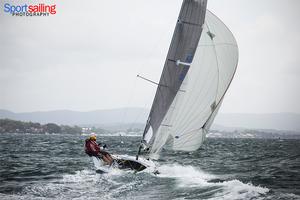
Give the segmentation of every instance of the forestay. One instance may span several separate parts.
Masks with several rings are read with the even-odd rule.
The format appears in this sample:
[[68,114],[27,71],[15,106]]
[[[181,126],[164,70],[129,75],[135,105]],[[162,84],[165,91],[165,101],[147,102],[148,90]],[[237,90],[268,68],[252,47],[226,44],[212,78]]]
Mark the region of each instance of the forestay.
[[146,126],[143,137],[143,141],[152,157],[158,154],[164,145],[168,146],[175,150],[193,151],[199,148],[205,138],[205,135],[210,127],[233,77],[236,70],[238,59],[238,48],[234,37],[228,28],[214,15],[210,12],[206,10],[206,1],[185,0],[183,3],[175,31],[164,68]]

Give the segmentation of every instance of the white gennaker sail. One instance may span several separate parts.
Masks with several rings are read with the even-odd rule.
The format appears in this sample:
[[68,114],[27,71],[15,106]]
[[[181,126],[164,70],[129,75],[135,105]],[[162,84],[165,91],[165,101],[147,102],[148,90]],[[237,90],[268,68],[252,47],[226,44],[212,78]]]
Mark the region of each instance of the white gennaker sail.
[[[197,23],[187,22],[187,25],[201,25],[200,38],[196,44],[196,49],[183,52],[185,59],[173,57],[173,62],[177,62],[172,66],[168,66],[172,49],[172,43],[170,48],[165,66],[156,93],[143,136],[142,145],[146,153],[152,158],[156,158],[163,147],[166,146],[174,150],[189,151],[197,150],[201,146],[210,127],[220,107],[225,94],[234,76],[237,67],[238,59],[238,47],[235,38],[231,32],[222,21],[209,11],[207,10],[202,25],[201,20]],[[183,4],[179,18],[178,23],[182,23],[180,18],[184,9],[185,4],[198,2],[199,5],[206,8],[206,1],[186,0]],[[171,101],[168,106],[168,97],[171,93]],[[182,70],[178,73],[170,70]],[[173,89],[179,84],[180,87]],[[167,107],[166,111],[162,110]],[[154,119],[161,118],[161,120]]]

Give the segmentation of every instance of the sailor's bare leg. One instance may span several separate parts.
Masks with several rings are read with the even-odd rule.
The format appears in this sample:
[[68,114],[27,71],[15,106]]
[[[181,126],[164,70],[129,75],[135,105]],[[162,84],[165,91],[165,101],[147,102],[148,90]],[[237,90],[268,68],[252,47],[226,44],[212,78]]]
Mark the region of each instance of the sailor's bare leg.
[[109,153],[105,155],[112,163],[114,159],[113,159]]
[[112,162],[104,155],[103,154],[102,159],[106,164],[110,165]]
[[113,161],[112,157],[108,154],[104,155],[103,156],[103,160],[104,160],[110,165],[111,165]]
[[101,153],[103,157],[103,160],[108,161],[109,164],[111,165],[112,164],[114,160],[110,154],[108,152],[104,151],[102,152]]

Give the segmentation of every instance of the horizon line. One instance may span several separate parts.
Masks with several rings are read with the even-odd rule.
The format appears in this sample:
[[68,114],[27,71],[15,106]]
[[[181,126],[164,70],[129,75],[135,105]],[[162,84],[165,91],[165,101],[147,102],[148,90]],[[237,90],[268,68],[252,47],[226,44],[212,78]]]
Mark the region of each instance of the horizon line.
[[[79,112],[84,113],[102,111],[120,110],[125,109],[141,109],[150,111],[150,108],[140,107],[118,107],[114,108],[107,108],[88,110],[81,110],[63,109],[44,110],[28,111],[13,111],[8,109],[4,109],[0,108],[0,111],[4,111],[9,112],[16,114],[32,113],[55,112],[65,111],[66,112]],[[274,114],[293,114],[300,115],[300,113],[287,111],[282,111],[280,112],[267,112],[263,113],[247,112],[221,112],[218,114],[247,114],[255,115]]]

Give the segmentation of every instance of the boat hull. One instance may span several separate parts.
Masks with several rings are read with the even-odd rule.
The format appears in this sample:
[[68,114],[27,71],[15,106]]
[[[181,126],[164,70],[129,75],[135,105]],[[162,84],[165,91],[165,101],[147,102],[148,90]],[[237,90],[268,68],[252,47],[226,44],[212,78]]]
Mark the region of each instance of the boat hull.
[[132,156],[122,155],[112,155],[114,162],[112,165],[108,165],[104,163],[102,159],[93,156],[92,159],[97,173],[108,173],[115,169],[117,169],[127,171],[131,171],[138,172],[143,171],[145,170],[149,172],[158,173],[154,162],[141,157],[140,156],[138,160],[136,160],[136,158]]

